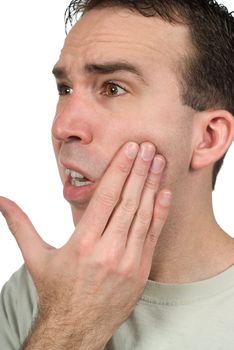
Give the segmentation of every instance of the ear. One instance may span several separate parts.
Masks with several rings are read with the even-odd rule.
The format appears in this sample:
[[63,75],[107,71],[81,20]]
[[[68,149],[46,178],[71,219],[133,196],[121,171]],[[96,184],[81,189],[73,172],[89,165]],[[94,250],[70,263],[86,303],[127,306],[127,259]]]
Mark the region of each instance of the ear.
[[234,136],[234,118],[231,113],[225,110],[216,110],[214,111],[206,111],[197,113],[194,117],[193,151],[191,163],[191,168],[195,170],[203,168],[215,163],[224,155],[230,146],[233,140]]

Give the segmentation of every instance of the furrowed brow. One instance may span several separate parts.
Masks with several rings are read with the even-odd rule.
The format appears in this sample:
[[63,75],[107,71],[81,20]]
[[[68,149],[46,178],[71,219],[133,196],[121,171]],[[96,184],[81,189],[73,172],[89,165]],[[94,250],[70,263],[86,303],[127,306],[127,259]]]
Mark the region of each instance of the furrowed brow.
[[133,74],[145,84],[146,84],[143,74],[139,68],[129,63],[123,62],[105,62],[101,64],[86,64],[84,68],[86,73],[93,74],[100,74],[105,75],[114,73],[119,72],[129,72]]
[[[125,62],[105,62],[101,64],[86,64],[84,68],[85,73],[96,75],[106,75],[118,72],[128,72],[132,74],[133,74],[146,85],[148,85],[147,84],[143,75],[143,74],[139,68],[129,63]],[[65,68],[61,66],[58,65],[53,68],[52,72],[56,79],[63,79],[68,77],[67,73]]]
[[67,74],[65,68],[59,66],[55,66],[52,71],[52,73],[55,77],[57,79],[62,79],[67,78]]

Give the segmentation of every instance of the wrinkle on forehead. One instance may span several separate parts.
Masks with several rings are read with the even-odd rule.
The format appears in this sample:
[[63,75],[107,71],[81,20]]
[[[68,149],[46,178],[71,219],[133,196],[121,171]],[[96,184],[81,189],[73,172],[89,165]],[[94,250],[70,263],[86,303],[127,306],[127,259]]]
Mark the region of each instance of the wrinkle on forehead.
[[170,24],[157,17],[145,17],[137,13],[124,9],[117,9],[99,9],[91,10],[78,21],[67,36],[64,47],[61,52],[60,61],[66,65],[68,70],[81,71],[85,64],[90,63],[102,63],[102,61],[125,60],[131,63],[139,66],[147,79],[155,84],[158,75],[164,71],[171,84],[178,88],[179,81],[181,81],[181,62],[188,56],[188,52],[192,52],[192,45],[188,28],[184,25]]
[[126,45],[128,47],[129,45],[152,51],[152,54],[161,53],[173,55],[187,51],[188,45],[191,46],[188,28],[183,25],[173,25],[168,23],[157,17],[145,17],[138,13],[133,12],[127,9],[107,8],[109,9],[96,9],[90,11],[80,19],[72,29],[65,42],[70,46],[79,47],[98,44],[108,44],[112,43],[117,45],[122,44]]

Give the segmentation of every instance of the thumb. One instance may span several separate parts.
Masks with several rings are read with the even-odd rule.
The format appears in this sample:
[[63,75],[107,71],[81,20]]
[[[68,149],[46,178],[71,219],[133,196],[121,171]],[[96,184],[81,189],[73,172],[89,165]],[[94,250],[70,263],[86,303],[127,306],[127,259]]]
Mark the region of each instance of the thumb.
[[27,216],[20,208],[17,204],[10,200],[4,197],[0,197],[0,210],[5,218],[7,223],[10,230],[14,236],[21,251],[26,264],[29,269],[33,269],[34,264],[40,264],[40,262],[45,256],[52,247],[45,242],[40,236],[35,229],[31,222]]

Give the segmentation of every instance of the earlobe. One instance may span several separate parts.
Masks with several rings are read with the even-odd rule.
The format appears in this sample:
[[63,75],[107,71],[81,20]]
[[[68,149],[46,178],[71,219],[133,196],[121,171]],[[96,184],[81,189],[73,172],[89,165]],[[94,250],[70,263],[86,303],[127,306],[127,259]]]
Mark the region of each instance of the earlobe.
[[201,112],[196,115],[194,130],[194,137],[193,154],[191,162],[191,168],[195,170],[203,168],[215,163],[226,153],[232,142],[234,137],[234,118],[231,113],[225,110],[217,110],[213,111],[207,111]]

